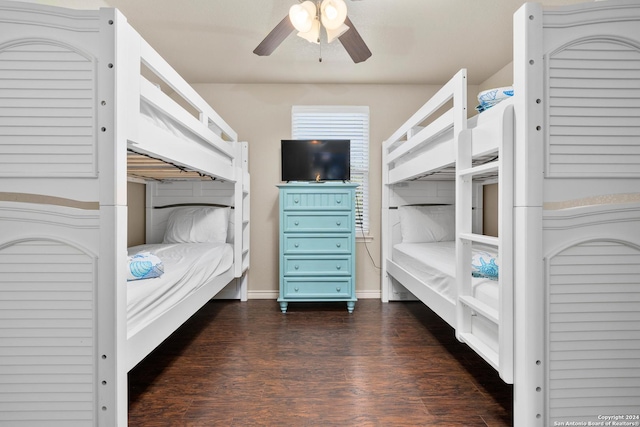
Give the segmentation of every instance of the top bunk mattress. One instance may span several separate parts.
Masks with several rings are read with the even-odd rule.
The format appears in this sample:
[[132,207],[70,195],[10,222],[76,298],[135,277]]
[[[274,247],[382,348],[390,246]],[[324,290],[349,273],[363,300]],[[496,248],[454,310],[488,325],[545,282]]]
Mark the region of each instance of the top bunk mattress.
[[[450,241],[431,243],[401,243],[393,246],[392,257],[393,261],[415,276],[423,283],[454,304],[456,303],[455,298],[457,294],[456,271],[455,242]],[[499,294],[498,281],[486,278],[472,277],[472,284],[474,296],[494,309],[498,309]],[[495,252],[494,248],[482,245],[474,245],[473,249],[474,255],[484,252]]]
[[142,252],[148,252],[156,256],[163,262],[164,272],[160,277],[127,282],[127,328],[129,338],[178,303],[218,276],[230,269],[233,263],[233,246],[226,243],[175,243],[173,244],[150,244],[131,247],[128,251],[130,256]]

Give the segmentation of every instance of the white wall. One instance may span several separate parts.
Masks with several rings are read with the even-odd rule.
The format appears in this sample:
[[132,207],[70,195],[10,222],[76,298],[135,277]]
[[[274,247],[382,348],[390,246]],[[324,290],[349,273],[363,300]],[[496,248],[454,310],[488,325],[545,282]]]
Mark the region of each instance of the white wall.
[[478,86],[478,91],[482,91],[494,88],[509,86],[513,86],[513,64],[509,63],[484,82]]

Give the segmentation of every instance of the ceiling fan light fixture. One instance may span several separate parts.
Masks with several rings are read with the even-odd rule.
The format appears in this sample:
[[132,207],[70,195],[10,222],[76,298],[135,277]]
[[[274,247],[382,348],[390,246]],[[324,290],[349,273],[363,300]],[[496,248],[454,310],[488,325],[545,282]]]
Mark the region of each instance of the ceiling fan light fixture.
[[316,7],[312,1],[307,0],[302,3],[291,6],[289,13],[289,18],[294,28],[300,32],[305,33],[311,30],[316,16]]
[[331,43],[336,39],[342,35],[351,28],[344,24],[343,24],[335,30],[331,29],[325,28],[327,36],[327,43]]
[[296,35],[312,43],[319,44],[320,40],[320,22],[315,17],[312,21],[310,31],[302,32],[298,32]]
[[[312,43],[319,44],[321,31],[324,25],[327,36],[327,41],[330,43],[338,38],[342,46],[356,64],[367,60],[372,54],[351,20],[346,14],[346,5],[344,0],[322,0],[304,1],[290,7],[289,14],[284,16],[280,22],[274,27],[253,51],[258,56],[268,56],[292,33],[297,29],[297,35]],[[318,59],[322,62],[322,56]]]
[[323,0],[320,7],[322,24],[327,30],[336,30],[343,25],[347,16],[347,7],[344,0]]

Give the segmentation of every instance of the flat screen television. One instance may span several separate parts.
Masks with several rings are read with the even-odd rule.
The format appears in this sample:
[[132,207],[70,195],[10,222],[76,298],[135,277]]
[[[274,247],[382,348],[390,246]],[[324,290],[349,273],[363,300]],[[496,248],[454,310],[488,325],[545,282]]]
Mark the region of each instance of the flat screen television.
[[281,140],[281,181],[350,181],[350,140]]

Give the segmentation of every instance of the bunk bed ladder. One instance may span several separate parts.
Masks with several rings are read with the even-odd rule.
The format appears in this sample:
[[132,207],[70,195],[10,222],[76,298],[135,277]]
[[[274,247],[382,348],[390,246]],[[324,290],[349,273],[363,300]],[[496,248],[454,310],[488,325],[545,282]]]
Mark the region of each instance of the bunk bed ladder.
[[[471,347],[499,372],[502,379],[508,383],[513,383],[513,289],[511,267],[512,248],[513,172],[512,164],[513,136],[513,127],[512,108],[507,108],[504,113],[509,116],[504,118],[497,159],[476,166],[472,164],[472,145],[473,134],[471,130],[464,130],[459,133],[456,144],[456,249],[458,296],[456,307],[456,337]],[[498,173],[499,200],[498,213],[499,217],[498,238],[473,232],[473,178],[488,173]],[[499,309],[494,308],[475,297],[472,287],[472,246],[474,242],[498,248],[499,269]],[[498,334],[498,344],[486,339],[488,330],[496,330]]]

